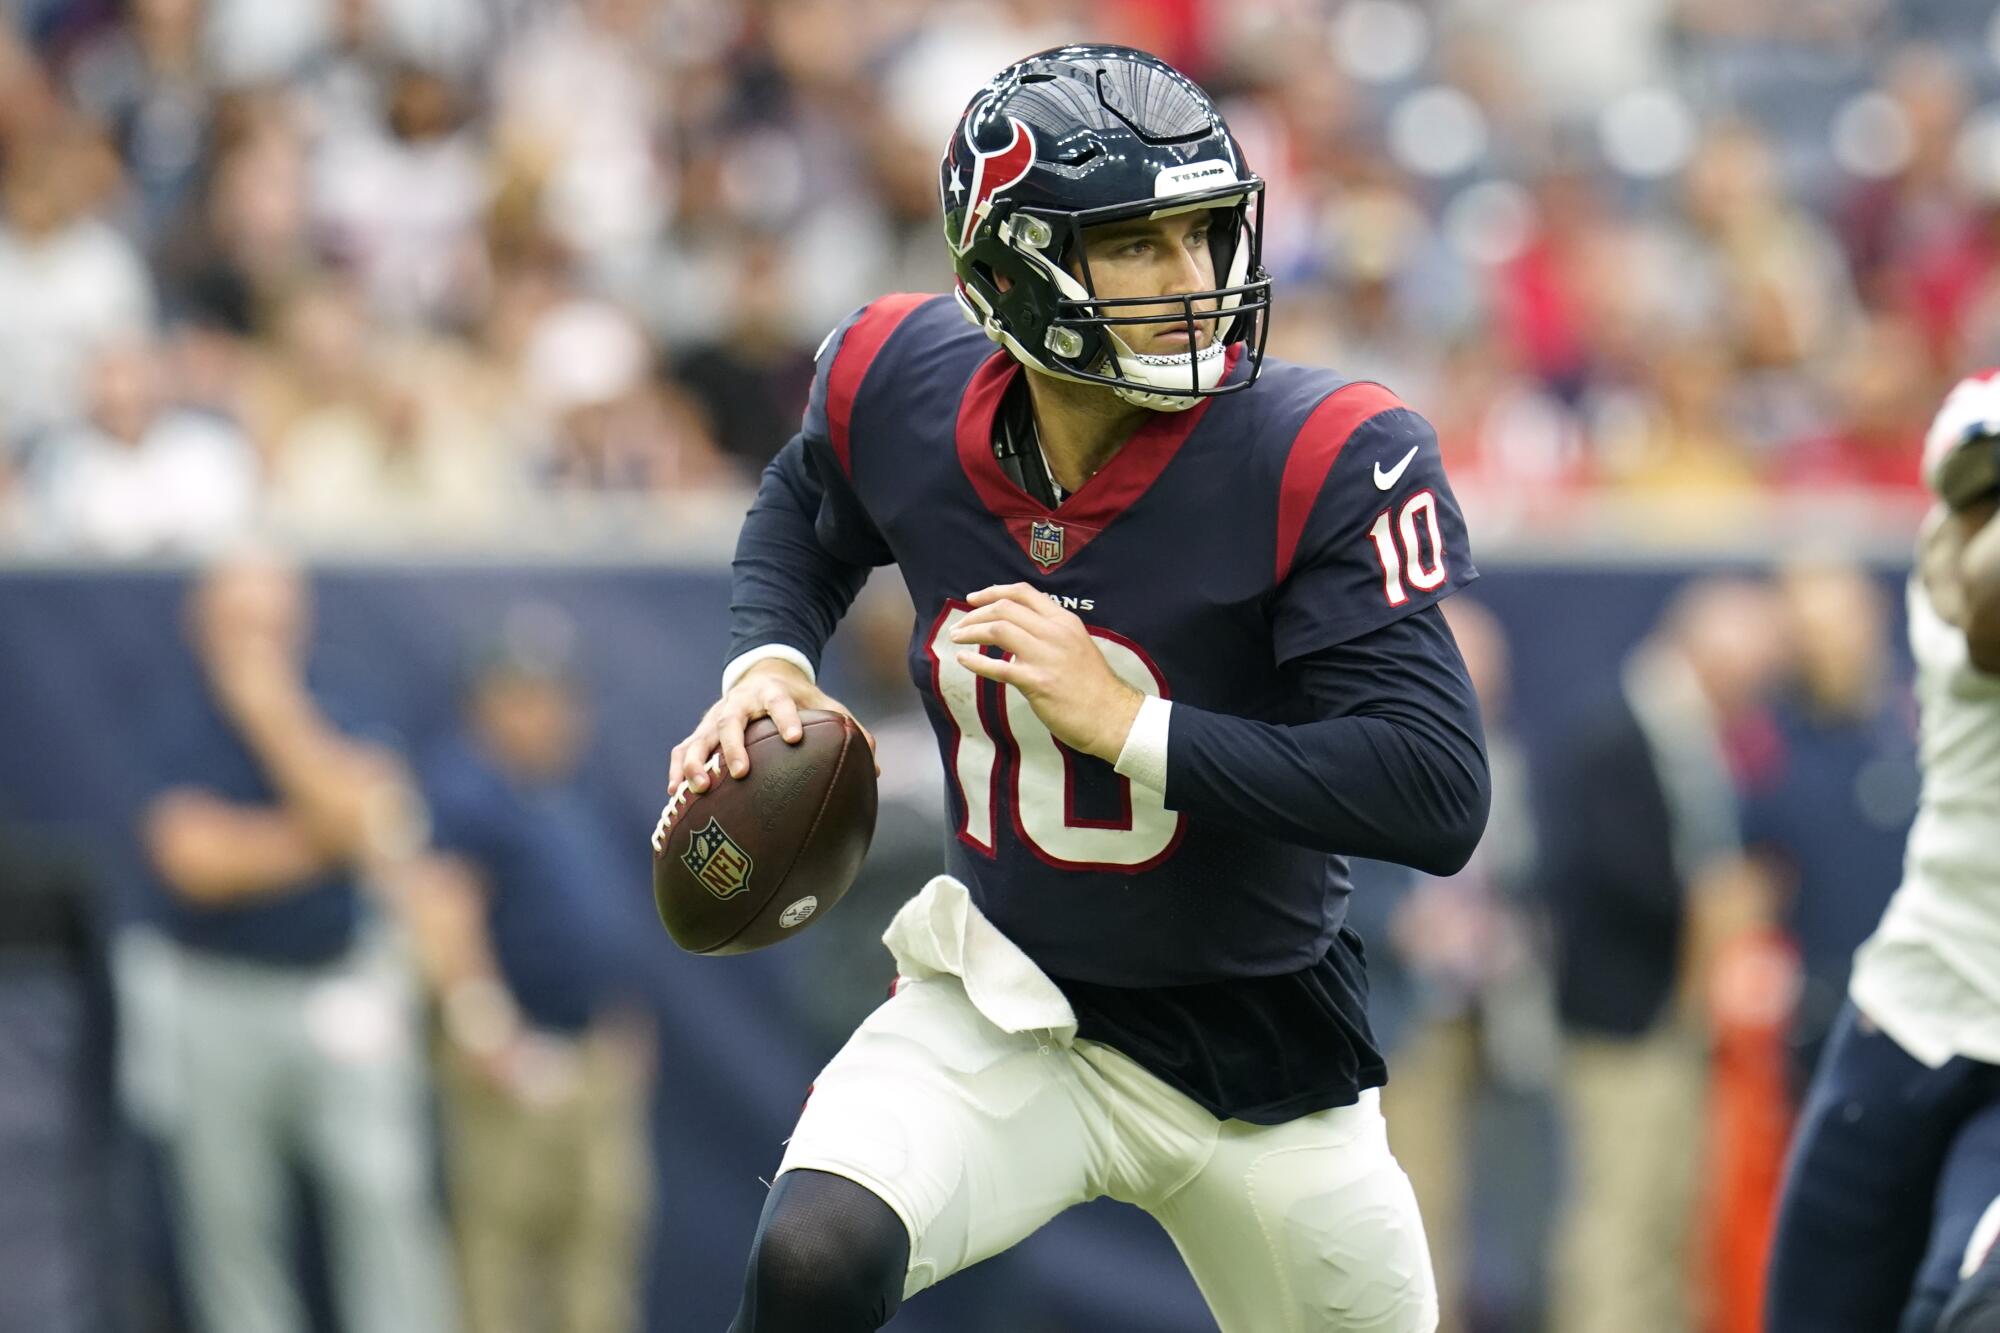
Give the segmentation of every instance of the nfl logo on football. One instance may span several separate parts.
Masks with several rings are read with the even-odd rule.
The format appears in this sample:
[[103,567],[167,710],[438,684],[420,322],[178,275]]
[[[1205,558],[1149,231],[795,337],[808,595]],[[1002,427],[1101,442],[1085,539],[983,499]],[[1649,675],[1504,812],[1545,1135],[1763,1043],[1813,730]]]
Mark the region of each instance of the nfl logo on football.
[[693,834],[683,861],[693,875],[718,899],[727,899],[742,891],[747,885],[753,866],[752,860],[715,819],[711,818],[705,827]]
[[1032,559],[1045,569],[1050,569],[1063,561],[1064,528],[1059,524],[1036,519],[1031,526],[1029,553]]

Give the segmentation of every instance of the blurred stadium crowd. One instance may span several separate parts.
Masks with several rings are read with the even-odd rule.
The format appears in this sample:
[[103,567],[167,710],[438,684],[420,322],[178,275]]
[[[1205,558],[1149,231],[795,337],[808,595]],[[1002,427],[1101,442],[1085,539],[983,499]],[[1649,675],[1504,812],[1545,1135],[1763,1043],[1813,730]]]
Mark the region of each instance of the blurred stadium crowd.
[[1988,278],[2000,254],[2000,24],[1971,0],[1535,0],[1092,0],[698,3],[674,0],[13,0],[0,64],[0,543],[13,549],[122,555],[207,545],[259,522],[312,541],[417,544],[518,534],[522,511],[551,496],[702,497],[740,489],[791,432],[818,340],[847,310],[885,290],[942,288],[934,163],[968,89],[1020,52],[1086,34],[1152,47],[1218,91],[1270,192],[1277,352],[1386,382],[1436,421],[1485,533],[1593,487],[1707,501],[1777,490],[1907,492],[1921,420],[1952,374],[1995,356],[2000,321]]

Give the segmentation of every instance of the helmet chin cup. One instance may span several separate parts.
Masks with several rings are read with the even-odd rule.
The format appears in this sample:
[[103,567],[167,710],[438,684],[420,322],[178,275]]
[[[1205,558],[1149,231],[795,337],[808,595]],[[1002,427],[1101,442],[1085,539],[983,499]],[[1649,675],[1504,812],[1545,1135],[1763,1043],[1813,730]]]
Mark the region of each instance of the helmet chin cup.
[[1196,405],[1219,384],[1229,364],[1227,347],[1216,341],[1196,352],[1168,355],[1143,355],[1131,351],[1122,338],[1114,337],[1118,349],[1117,360],[1121,383],[1113,390],[1123,401],[1155,411],[1178,412]]
[[1122,400],[1134,406],[1157,412],[1171,413],[1189,410],[1204,399],[1184,393],[1178,395],[1143,391],[1133,386],[1120,386],[1112,391]]

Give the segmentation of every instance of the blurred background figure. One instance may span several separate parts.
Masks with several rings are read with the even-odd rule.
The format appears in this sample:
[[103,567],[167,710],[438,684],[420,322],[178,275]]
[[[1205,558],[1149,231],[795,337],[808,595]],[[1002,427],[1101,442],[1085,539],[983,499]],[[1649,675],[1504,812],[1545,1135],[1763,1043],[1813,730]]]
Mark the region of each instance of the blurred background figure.
[[161,350],[149,341],[136,339],[101,347],[91,362],[88,418],[50,431],[35,445],[24,484],[26,540],[45,550],[70,550],[116,557],[213,551],[247,535],[255,517],[260,482],[258,461],[248,440],[230,421],[174,405]]
[[1541,884],[1554,928],[1558,1011],[1564,1034],[1561,1083],[1571,1161],[1568,1196],[1556,1255],[1553,1328],[1569,1333],[1628,1328],[1680,1333],[1691,1328],[1688,1273],[1707,1063],[1702,1007],[1708,965],[1724,939],[1761,921],[1768,910],[1764,882],[1744,869],[1732,748],[1733,733],[1757,715],[1784,662],[1778,607],[1769,589],[1749,581],[1706,578],[1683,589],[1626,664],[1617,695],[1584,713],[1553,756],[1543,789]]
[[[1446,880],[1418,876],[1392,909],[1385,940],[1411,996],[1402,1034],[1389,1055],[1393,1075],[1383,1095],[1393,1146],[1416,1190],[1438,1275],[1442,1329],[1526,1328],[1540,1325],[1541,1267],[1554,1175],[1546,1110],[1557,1057],[1547,968],[1545,931],[1534,890],[1534,830],[1526,762],[1508,726],[1509,651],[1501,624],[1478,602],[1460,596],[1445,611],[1481,703],[1494,796],[1486,834],[1466,869]],[[1511,1223],[1497,1236],[1477,1226],[1479,1213],[1505,1214]]]
[[574,664],[571,624],[550,604],[525,604],[510,611],[498,635],[472,662],[463,687],[461,728],[432,748],[421,771],[439,863],[406,878],[412,916],[444,1021],[439,1060],[448,1175],[469,1333],[627,1333],[638,1327],[639,1257],[652,1181],[648,1133],[651,1043],[634,994],[629,943],[621,938],[613,897],[630,889],[612,852],[615,839],[575,780],[591,727]]
[[308,684],[309,595],[298,571],[270,558],[242,557],[214,566],[190,592],[186,631],[208,689],[199,705],[163,716],[177,778],[148,805],[141,837],[155,877],[141,918],[118,944],[124,1076],[133,1115],[165,1148],[191,1301],[207,1333],[302,1333],[308,1326],[297,1278],[295,1171],[310,1179],[321,1215],[336,1306],[348,1329],[450,1329],[454,1322],[442,1225],[433,1199],[431,1146],[413,981],[370,906],[363,879],[407,837],[409,786],[394,752],[358,736],[359,709]]
[[710,488],[733,476],[724,467],[692,403],[654,383],[651,346],[633,320],[613,304],[578,299],[553,307],[535,323],[524,350],[520,373],[530,406],[542,414],[546,445],[540,468],[545,485],[562,493],[659,492]]
[[[120,163],[105,144],[82,123],[48,111],[47,122],[10,138],[5,172],[0,172],[0,311],[0,429],[15,440],[82,414],[87,397],[88,368],[95,351],[109,340],[147,336],[155,316],[154,284],[142,252],[101,215],[113,206],[120,181]],[[46,88],[39,73],[16,71],[16,76]]]
[[1771,866],[1780,891],[1780,922],[1798,954],[1799,978],[1787,1042],[1793,1101],[1800,1098],[1845,997],[1853,952],[1872,932],[1901,877],[1904,845],[1918,794],[1914,700],[1895,672],[1889,604],[1882,586],[1868,572],[1835,557],[1789,564],[1777,581],[1793,646],[1793,669],[1769,710],[1772,746],[1748,784],[1744,816],[1745,841]]

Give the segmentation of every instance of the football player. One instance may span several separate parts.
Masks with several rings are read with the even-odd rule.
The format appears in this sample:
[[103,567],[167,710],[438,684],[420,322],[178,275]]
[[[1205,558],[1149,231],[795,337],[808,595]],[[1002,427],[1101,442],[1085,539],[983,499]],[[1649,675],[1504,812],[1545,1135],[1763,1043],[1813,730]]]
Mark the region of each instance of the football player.
[[2000,1193],[2000,524],[1990,521],[2000,504],[2000,375],[1991,372],[1962,381],[1945,400],[1926,437],[1924,472],[1938,499],[1923,528],[1906,602],[1922,720],[1923,791],[1899,886],[1873,935],[1856,954],[1848,1000],[1808,1096],[1787,1170],[1769,1279],[1766,1320],[1770,1333],[1934,1333],[1990,1204]]
[[1438,601],[1476,576],[1431,428],[1386,388],[1263,357],[1271,282],[1260,261],[1263,189],[1207,94],[1156,57],[1098,44],[1054,49],[1010,65],[971,99],[939,168],[944,228],[958,280],[949,296],[888,295],[849,317],[824,343],[802,430],[769,468],[738,540],[725,693],[674,754],[675,770],[701,789],[711,753],[740,778],[745,723],[764,714],[795,739],[800,707],[839,708],[814,683],[820,650],[871,566],[897,563],[917,609],[908,661],[943,752],[955,829],[947,869],[903,908],[886,934],[899,982],[817,1079],[767,1201],[748,1263],[737,1333],[874,1330],[911,1294],[1017,1242],[1067,1207],[1104,1194],[1144,1207],[1164,1224],[1225,1331],[1434,1329],[1438,1304],[1411,1187],[1388,1150],[1376,1091],[1386,1076],[1367,1024],[1361,943],[1344,924],[1348,854],[1384,858],[1445,875],[1464,864],[1485,824],[1489,783],[1476,702]]

